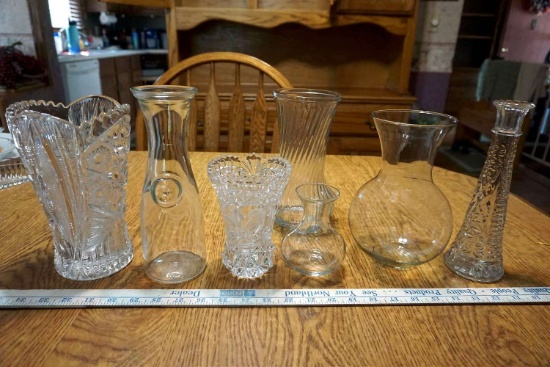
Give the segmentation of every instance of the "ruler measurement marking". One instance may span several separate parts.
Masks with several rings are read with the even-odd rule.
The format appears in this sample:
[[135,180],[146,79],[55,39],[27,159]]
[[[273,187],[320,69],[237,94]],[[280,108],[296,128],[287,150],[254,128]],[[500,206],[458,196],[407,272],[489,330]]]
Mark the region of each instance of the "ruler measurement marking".
[[424,304],[429,305],[448,304],[527,304],[550,303],[550,287],[514,288],[444,288],[422,289],[264,289],[257,290],[243,289],[208,289],[186,290],[143,289],[55,290],[0,290],[0,308],[49,308],[102,307],[216,307],[263,306],[267,307],[280,306],[328,306],[365,305],[413,305]]

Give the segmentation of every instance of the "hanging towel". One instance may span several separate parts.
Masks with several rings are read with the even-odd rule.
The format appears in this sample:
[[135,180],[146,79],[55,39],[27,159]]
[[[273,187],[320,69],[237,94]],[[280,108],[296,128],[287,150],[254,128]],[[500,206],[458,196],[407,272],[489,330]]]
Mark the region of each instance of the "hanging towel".
[[548,66],[543,64],[522,62],[521,63],[513,99],[518,100],[537,103],[538,99],[545,96]]
[[478,78],[476,92],[476,100],[482,100],[513,99],[521,64],[520,62],[501,60],[496,60],[486,59],[481,66]]

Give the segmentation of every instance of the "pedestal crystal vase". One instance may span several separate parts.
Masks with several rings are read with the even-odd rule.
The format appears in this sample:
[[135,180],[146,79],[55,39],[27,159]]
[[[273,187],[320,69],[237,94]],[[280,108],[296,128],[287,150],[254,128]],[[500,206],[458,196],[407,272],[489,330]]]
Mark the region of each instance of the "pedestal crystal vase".
[[133,259],[133,249],[124,218],[126,207],[127,159],[130,146],[130,109],[128,105],[121,105],[110,97],[92,96],[75,101],[67,106],[43,101],[25,101],[9,105],[6,115],[9,127],[22,160],[41,202],[53,235],[55,269],[63,277],[76,280],[91,280],[111,275],[126,266]]
[[432,180],[432,169],[437,150],[444,137],[456,124],[457,120],[452,116],[431,112],[408,110],[373,111],[372,116],[380,138],[382,151],[382,161],[379,173],[371,180],[361,187],[351,202],[349,213],[349,222],[353,236],[360,247],[376,261],[386,266],[400,269],[404,269],[430,261],[441,253],[447,244],[452,231],[452,212],[448,200]]
[[273,266],[273,256],[275,247],[271,240],[277,205],[290,176],[291,167],[288,161],[279,157],[263,158],[254,153],[245,157],[229,156],[221,156],[210,161],[208,165],[208,175],[216,192],[220,206],[224,222],[226,241],[222,255],[223,263],[230,272],[239,278],[253,278],[260,277]]
[[463,223],[450,249],[445,255],[445,265],[455,273],[472,281],[488,283],[500,280],[504,274],[502,250],[503,233],[506,217],[506,212],[514,161],[518,142],[521,135],[521,126],[525,116],[535,106],[529,102],[497,100],[493,102],[497,109],[496,125],[492,130],[493,134],[487,157]]

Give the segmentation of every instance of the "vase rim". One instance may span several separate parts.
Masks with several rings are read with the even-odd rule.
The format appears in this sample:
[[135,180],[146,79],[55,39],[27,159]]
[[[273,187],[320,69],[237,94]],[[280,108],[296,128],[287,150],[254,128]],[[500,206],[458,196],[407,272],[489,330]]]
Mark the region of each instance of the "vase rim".
[[305,202],[314,203],[330,203],[336,201],[340,196],[340,190],[333,186],[328,185],[323,183],[307,183],[300,185],[295,189],[296,193],[301,200]]
[[[371,112],[371,118],[398,125],[414,126],[421,128],[446,127],[453,127],[457,125],[458,121],[456,117],[447,114],[431,111],[408,109],[388,109],[384,110],[379,110]],[[409,114],[418,115],[422,115],[436,117],[437,121],[433,123],[411,123],[410,119],[404,121],[403,115],[411,115]],[[399,116],[403,116],[400,119]]]
[[148,85],[142,86],[131,87],[130,90],[136,98],[150,99],[148,98],[163,99],[171,99],[190,98],[197,94],[198,90],[196,87],[175,85]]
[[340,102],[343,96],[339,93],[334,91],[320,89],[300,88],[281,88],[273,90],[273,94],[276,99],[301,100],[304,101],[333,101]]
[[505,107],[528,111],[536,107],[535,104],[529,102],[516,100],[504,100],[500,99],[502,100],[495,100],[493,101],[493,105],[498,108],[501,107]]
[[62,124],[78,130],[83,129],[85,125],[81,124],[76,124],[68,119],[45,112],[33,110],[33,108],[40,107],[46,107],[68,111],[73,107],[79,104],[79,103],[94,99],[103,99],[113,103],[113,107],[92,117],[86,126],[90,124],[94,120],[98,121],[115,118],[119,116],[130,114],[130,106],[127,104],[122,104],[110,97],[102,95],[89,95],[77,99],[67,104],[61,102],[57,102],[41,100],[24,100],[10,104],[6,109],[6,116],[9,121],[18,115],[35,116],[43,116],[53,118],[57,120]]

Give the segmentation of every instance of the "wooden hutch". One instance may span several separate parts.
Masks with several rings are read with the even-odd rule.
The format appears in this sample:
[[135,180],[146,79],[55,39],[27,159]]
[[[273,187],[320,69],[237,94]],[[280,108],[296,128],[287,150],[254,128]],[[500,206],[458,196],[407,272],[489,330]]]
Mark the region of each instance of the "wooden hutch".
[[212,51],[232,51],[253,55],[271,64],[283,73],[295,87],[326,89],[340,92],[344,97],[337,110],[332,126],[328,150],[329,154],[379,154],[380,146],[376,130],[369,115],[376,109],[399,108],[410,108],[415,100],[408,90],[415,34],[418,0],[307,0],[303,1],[285,0],[108,0],[114,2],[136,5],[157,6],[166,5],[170,65],[189,56]]

